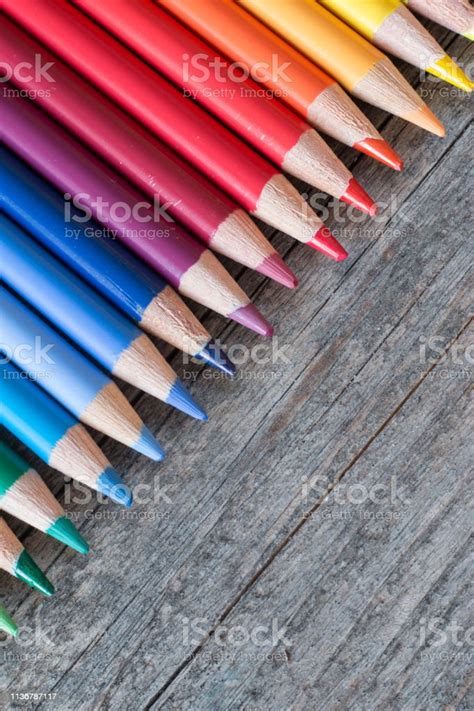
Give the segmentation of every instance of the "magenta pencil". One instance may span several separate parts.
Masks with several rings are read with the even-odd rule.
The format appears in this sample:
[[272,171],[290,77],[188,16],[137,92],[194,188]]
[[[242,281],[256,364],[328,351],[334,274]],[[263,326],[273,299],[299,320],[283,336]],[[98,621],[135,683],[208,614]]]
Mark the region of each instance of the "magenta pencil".
[[44,91],[44,78],[36,73],[24,73],[14,82],[20,87],[34,93],[37,103],[101,155],[151,197],[157,196],[167,212],[181,222],[212,249],[289,287],[294,287],[297,282],[294,275],[246,212],[216,186],[102,95],[50,51],[23,31],[14,23],[4,17],[0,27],[0,57],[12,67],[22,62],[34,63],[35,56],[40,55],[44,64],[52,63],[48,73],[54,80],[54,91]]
[[164,277],[184,295],[263,335],[272,335],[272,328],[212,253],[177,224],[158,220],[153,206],[120,176],[93,155],[42,112],[26,100],[14,96],[15,89],[6,84],[6,94],[0,104],[0,122],[5,143],[59,189],[71,197],[80,195],[82,206],[87,206],[93,216]]

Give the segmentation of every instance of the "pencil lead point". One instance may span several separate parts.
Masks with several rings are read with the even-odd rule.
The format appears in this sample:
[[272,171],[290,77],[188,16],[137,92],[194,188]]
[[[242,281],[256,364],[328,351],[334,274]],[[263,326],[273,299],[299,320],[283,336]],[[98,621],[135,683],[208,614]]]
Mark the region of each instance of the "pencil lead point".
[[102,473],[98,480],[97,485],[99,491],[114,501],[127,507],[127,508],[131,506],[133,502],[133,496],[131,491],[117,472],[109,466]]
[[375,159],[387,166],[395,170],[400,171],[404,168],[404,164],[402,159],[383,138],[368,138],[354,144],[354,148]]
[[195,357],[209,365],[231,376],[234,376],[236,372],[236,368],[222,349],[218,347],[214,340],[210,339],[208,342]]
[[2,630],[14,637],[16,637],[18,633],[18,627],[13,619],[4,608],[0,604],[0,630]]
[[177,377],[171,389],[166,402],[176,408],[188,415],[197,419],[204,421],[208,419],[207,415],[203,409],[196,403],[179,379]]
[[89,546],[72,522],[72,521],[64,516],[57,519],[51,527],[45,532],[49,535],[75,550],[83,554],[87,554],[89,551]]
[[341,261],[347,258],[348,254],[347,252],[331,233],[329,229],[325,226],[322,226],[307,244],[317,250],[336,261]]
[[48,596],[53,595],[55,591],[53,586],[30,556],[26,550],[23,550],[17,561],[15,568],[15,576],[33,588]]
[[289,288],[295,288],[298,284],[298,280],[290,268],[285,263],[281,256],[276,251],[275,253],[265,258],[258,268],[259,272],[279,283]]
[[149,428],[143,425],[141,431],[140,437],[135,443],[133,447],[135,450],[156,461],[160,461],[164,459],[165,453],[156,439],[149,429]]
[[375,203],[355,178],[351,178],[345,191],[341,197],[342,200],[349,204],[353,205],[361,211],[373,217],[377,211],[377,207]]
[[250,303],[229,314],[229,318],[252,330],[261,335],[269,337],[273,335],[273,328],[269,322],[262,315],[254,304]]
[[466,75],[453,59],[447,55],[446,55],[426,69],[430,72],[430,73],[445,81],[450,83],[460,89],[469,93],[474,89],[474,84]]

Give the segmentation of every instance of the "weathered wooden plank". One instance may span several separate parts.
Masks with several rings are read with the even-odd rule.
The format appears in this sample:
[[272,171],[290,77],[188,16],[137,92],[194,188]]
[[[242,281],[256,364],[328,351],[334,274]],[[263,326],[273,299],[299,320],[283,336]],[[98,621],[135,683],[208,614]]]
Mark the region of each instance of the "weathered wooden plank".
[[[438,365],[422,382],[346,476],[336,491],[332,492],[225,619],[228,634],[206,641],[196,658],[156,701],[153,708],[199,709],[349,709],[441,709],[463,700],[472,666],[472,631],[469,614],[469,546],[472,519],[472,497],[469,437],[472,406],[468,396],[468,383],[458,366],[449,366],[450,379],[442,376],[444,365]],[[238,642],[261,626],[270,630],[275,623],[286,639],[270,645]],[[472,333],[464,332],[457,343],[466,346],[472,342]],[[267,651],[270,661],[258,660]],[[262,632],[258,640],[269,641]]]
[[[203,391],[215,415],[197,446],[192,443],[192,423],[177,419],[149,398],[140,399],[140,407],[173,452],[171,461],[159,470],[173,502],[155,502],[168,519],[143,524],[120,520],[113,523],[113,549],[107,550],[112,533],[104,523],[80,520],[98,554],[87,563],[67,553],[56,554],[59,549],[36,534],[28,536],[30,546],[65,591],[55,605],[42,606],[41,625],[47,620],[58,637],[61,653],[55,649],[33,666],[40,689],[57,687],[63,704],[80,707],[84,684],[91,692],[83,705],[124,703],[131,678],[137,704],[155,694],[188,652],[179,643],[182,614],[207,612],[210,627],[274,553],[305,512],[296,494],[306,461],[322,462],[330,479],[335,479],[356,454],[367,432],[377,432],[377,424],[424,370],[412,371],[421,326],[450,338],[464,323],[457,309],[462,302],[465,259],[455,253],[466,237],[462,233],[441,242],[442,230],[462,224],[462,214],[443,214],[439,224],[431,218],[424,227],[433,231],[432,243],[419,233],[414,199],[424,198],[436,214],[448,208],[422,186],[409,203],[414,228],[398,215],[388,224],[395,205],[388,207],[375,242],[368,247],[368,220],[348,236],[354,255],[348,264],[329,266],[315,255],[310,260],[301,248],[290,248],[290,262],[303,278],[302,288],[292,295],[282,291],[246,272],[240,282],[274,313],[286,341],[299,349],[288,363],[246,366],[245,371],[267,375],[266,381],[229,383],[199,379],[193,390]],[[359,168],[366,167],[368,180],[382,195],[393,192],[399,208],[448,150],[446,161],[428,181],[430,186],[454,165],[448,147],[470,119],[466,103],[456,114],[448,103],[435,96],[434,107],[449,124],[449,137],[444,144],[409,127],[401,129],[395,142],[399,148],[411,141],[422,159],[399,177],[364,159],[356,161]],[[112,445],[108,449],[119,466],[131,465],[130,480],[148,484],[156,468]],[[39,608],[34,597],[25,595],[17,586],[12,600],[26,600],[18,612],[29,621]],[[356,449],[330,453],[340,423]],[[344,419],[348,402],[355,413],[360,402],[366,419],[358,430]],[[250,348],[259,341],[227,325],[222,331]],[[29,681],[29,671],[15,673],[6,665],[5,676],[20,689]],[[67,600],[68,591],[74,592],[65,562],[70,562],[80,589]],[[130,666],[119,689],[107,690],[125,665]],[[233,412],[225,413],[225,402],[212,406],[213,393],[233,404]],[[124,571],[123,550],[128,550],[136,567]],[[404,242],[417,238],[424,247],[420,258],[412,241],[405,249]],[[90,625],[80,628],[81,611],[90,611]],[[317,422],[324,447],[314,440],[312,425]],[[223,323],[218,317],[208,316],[206,322],[211,329]],[[400,349],[399,358],[387,358],[387,349]],[[282,377],[278,383],[270,377],[281,365]],[[387,387],[391,388],[388,400],[378,403]],[[395,365],[399,370],[390,380],[386,373]],[[146,503],[138,509],[145,513],[156,507]],[[118,599],[115,607],[108,605],[116,590]],[[343,313],[348,313],[352,326],[344,324]],[[186,451],[175,451],[184,440]],[[447,286],[450,298],[444,303]],[[402,362],[408,352],[409,364]]]

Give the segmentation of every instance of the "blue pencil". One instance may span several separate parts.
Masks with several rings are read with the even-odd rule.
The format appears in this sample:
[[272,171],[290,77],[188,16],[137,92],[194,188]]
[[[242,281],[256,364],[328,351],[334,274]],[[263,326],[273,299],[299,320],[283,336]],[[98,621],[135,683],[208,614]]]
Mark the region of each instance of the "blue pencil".
[[172,288],[157,274],[125,248],[109,237],[107,231],[92,220],[84,221],[84,215],[67,202],[67,209],[71,208],[71,219],[65,222],[65,201],[54,188],[9,150],[0,146],[0,205],[10,216],[144,329],[194,357],[229,374],[234,374],[235,368],[194,315]]
[[131,506],[132,502],[131,492],[107,460],[100,449],[81,424],[57,402],[28,378],[26,374],[10,363],[2,363],[0,367],[0,396],[2,419],[2,424],[39,457],[50,466],[126,506]]
[[81,421],[155,460],[160,460],[164,457],[163,451],[131,405],[108,375],[98,367],[6,288],[0,288],[0,306],[2,322],[2,348],[13,362],[32,377],[53,397]]
[[176,374],[145,334],[131,321],[48,252],[35,242],[15,223],[0,212],[0,260],[2,264],[2,275],[7,284],[93,357],[108,371],[165,402],[198,419],[207,419],[205,412],[196,404],[180,382]]

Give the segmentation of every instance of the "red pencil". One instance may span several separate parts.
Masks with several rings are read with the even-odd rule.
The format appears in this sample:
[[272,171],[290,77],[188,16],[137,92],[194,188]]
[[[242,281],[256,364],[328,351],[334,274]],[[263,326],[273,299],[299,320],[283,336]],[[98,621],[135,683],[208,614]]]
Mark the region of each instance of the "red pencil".
[[[261,96],[261,87],[254,81],[241,76],[235,77],[235,69],[209,45],[156,5],[137,0],[132,3],[127,0],[74,0],[78,5],[174,83],[187,91],[200,103],[285,171],[369,214],[375,214],[374,202],[357,182],[350,172],[311,126],[282,103],[268,96]],[[190,58],[199,59],[198,68],[190,64]]]
[[19,4],[13,0],[4,0],[3,7],[11,16],[56,52],[197,167],[228,192],[251,213],[302,242],[309,244],[337,260],[344,259],[347,254],[316,214],[305,202],[285,177],[269,163],[197,105],[183,97],[181,93],[72,6],[53,0],[23,0]]
[[177,218],[214,250],[270,277],[289,287],[295,287],[297,279],[246,212],[203,176],[97,91],[47,49],[20,29],[16,24],[5,18],[0,26],[0,57],[12,67],[23,63],[33,64],[36,56],[41,56],[43,64],[51,65],[50,74],[54,81],[54,93],[42,91],[43,85],[41,77],[32,72],[15,77],[17,86],[28,89],[40,105],[154,199],[158,196],[164,219]]

